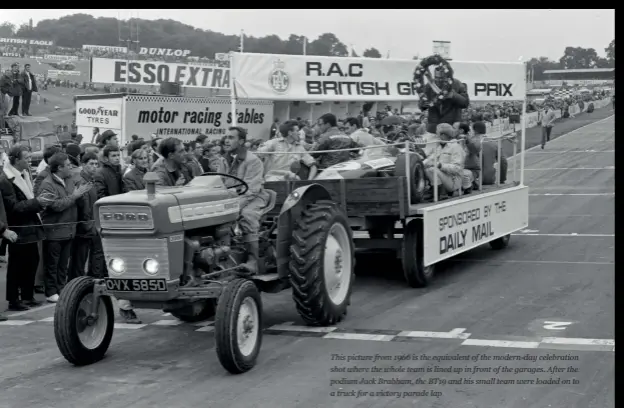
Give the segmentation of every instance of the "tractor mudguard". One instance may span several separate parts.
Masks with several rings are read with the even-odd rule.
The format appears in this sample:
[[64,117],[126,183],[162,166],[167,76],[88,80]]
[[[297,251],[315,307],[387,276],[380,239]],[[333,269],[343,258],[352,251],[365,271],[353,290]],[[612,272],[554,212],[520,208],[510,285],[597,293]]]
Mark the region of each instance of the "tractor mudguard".
[[282,206],[278,220],[276,248],[276,252],[278,276],[285,279],[289,274],[288,266],[290,258],[290,248],[294,221],[300,218],[301,212],[308,204],[313,203],[319,200],[332,200],[330,193],[321,184],[310,184],[296,189],[289,195]]

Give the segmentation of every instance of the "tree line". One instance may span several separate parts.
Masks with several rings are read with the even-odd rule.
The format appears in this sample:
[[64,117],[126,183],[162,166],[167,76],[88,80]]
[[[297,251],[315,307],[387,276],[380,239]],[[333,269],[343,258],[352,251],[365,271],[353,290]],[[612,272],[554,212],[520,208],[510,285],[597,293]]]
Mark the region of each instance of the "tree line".
[[[75,14],[56,19],[41,20],[37,25],[23,24],[18,27],[9,22],[0,23],[0,37],[14,37],[53,40],[59,47],[80,48],[85,44],[111,46],[120,45],[120,38],[136,37],[136,27],[140,27],[140,46],[191,50],[192,55],[205,56],[211,58],[217,53],[226,53],[230,51],[238,51],[240,46],[240,37],[197,28],[169,19],[150,20],[136,19],[121,21],[115,18],[101,17],[97,18],[86,14]],[[594,48],[566,47],[561,58],[557,62],[541,56],[533,58],[528,63],[533,69],[535,80],[543,79],[544,70],[560,69],[615,68],[615,39],[605,49],[606,57],[600,57]],[[244,36],[244,52],[279,54],[303,54],[305,36],[292,34],[285,41],[275,34],[263,37]],[[305,47],[307,55],[353,57],[359,56],[354,50],[350,50],[334,33],[323,33],[315,39],[308,39]],[[383,58],[382,53],[374,46],[363,51],[362,56],[372,58]],[[413,59],[419,59],[417,54]]]

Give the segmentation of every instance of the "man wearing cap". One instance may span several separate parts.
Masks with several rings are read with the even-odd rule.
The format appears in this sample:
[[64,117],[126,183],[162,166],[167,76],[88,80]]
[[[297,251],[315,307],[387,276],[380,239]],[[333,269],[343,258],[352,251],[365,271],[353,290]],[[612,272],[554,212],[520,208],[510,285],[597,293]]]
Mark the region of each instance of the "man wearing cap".
[[425,169],[425,173],[432,187],[430,193],[433,198],[433,188],[437,177],[438,193],[441,198],[452,194],[461,188],[463,174],[465,155],[464,149],[455,138],[456,132],[454,128],[449,124],[444,123],[437,125],[436,132],[439,142],[432,154],[426,158],[423,162]]

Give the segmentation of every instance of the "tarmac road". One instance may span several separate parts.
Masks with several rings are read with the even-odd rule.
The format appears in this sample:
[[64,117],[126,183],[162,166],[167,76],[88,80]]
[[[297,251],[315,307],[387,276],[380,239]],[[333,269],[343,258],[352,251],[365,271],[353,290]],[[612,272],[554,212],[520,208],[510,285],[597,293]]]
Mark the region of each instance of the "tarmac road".
[[[543,151],[538,148],[527,152],[525,182],[531,187],[529,228],[513,235],[509,248],[495,252],[485,245],[439,265],[437,279],[426,289],[408,289],[390,261],[367,262],[358,275],[348,317],[334,329],[303,329],[288,293],[264,296],[266,332],[257,366],[248,373],[235,377],[224,372],[216,357],[210,322],[203,327],[181,323],[158,311],[138,310],[146,325],[117,329],[106,358],[95,365],[79,368],[68,365],[56,348],[52,327],[53,306],[11,315],[8,325],[0,323],[0,407],[69,407],[92,408],[125,407],[303,407],[570,408],[614,408],[614,172],[614,116],[609,117],[552,140]],[[342,378],[349,380],[377,378],[407,380],[412,384],[341,384]],[[552,378],[569,384],[508,384],[507,380],[547,381]],[[371,368],[388,369],[402,366],[416,372],[371,372]],[[555,127],[554,138],[569,122],[590,120],[581,115]],[[377,356],[378,361],[349,361],[340,359],[361,356]],[[613,113],[606,108],[592,114],[604,118]],[[361,372],[332,371],[358,366]],[[446,360],[435,356],[451,356],[461,360]],[[357,397],[357,391],[374,394]],[[409,392],[425,392],[424,397]]]

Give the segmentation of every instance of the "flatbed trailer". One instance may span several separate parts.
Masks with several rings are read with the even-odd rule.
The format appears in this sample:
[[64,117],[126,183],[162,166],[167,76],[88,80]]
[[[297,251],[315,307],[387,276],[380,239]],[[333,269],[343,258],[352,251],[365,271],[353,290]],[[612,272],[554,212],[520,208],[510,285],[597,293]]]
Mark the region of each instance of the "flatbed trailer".
[[[353,230],[368,233],[369,238],[354,238],[355,250],[393,250],[402,262],[404,275],[410,285],[416,287],[426,286],[432,280],[434,264],[487,243],[497,250],[507,246],[511,233],[528,227],[528,187],[515,181],[504,184],[484,186],[471,194],[459,196],[436,202],[410,203],[408,192],[410,183],[409,176],[354,179],[266,182],[265,188],[275,191],[277,195],[275,208],[279,208],[298,187],[314,184],[320,186],[329,193],[330,199],[340,205],[347,215]],[[276,212],[268,215],[280,215]]]

